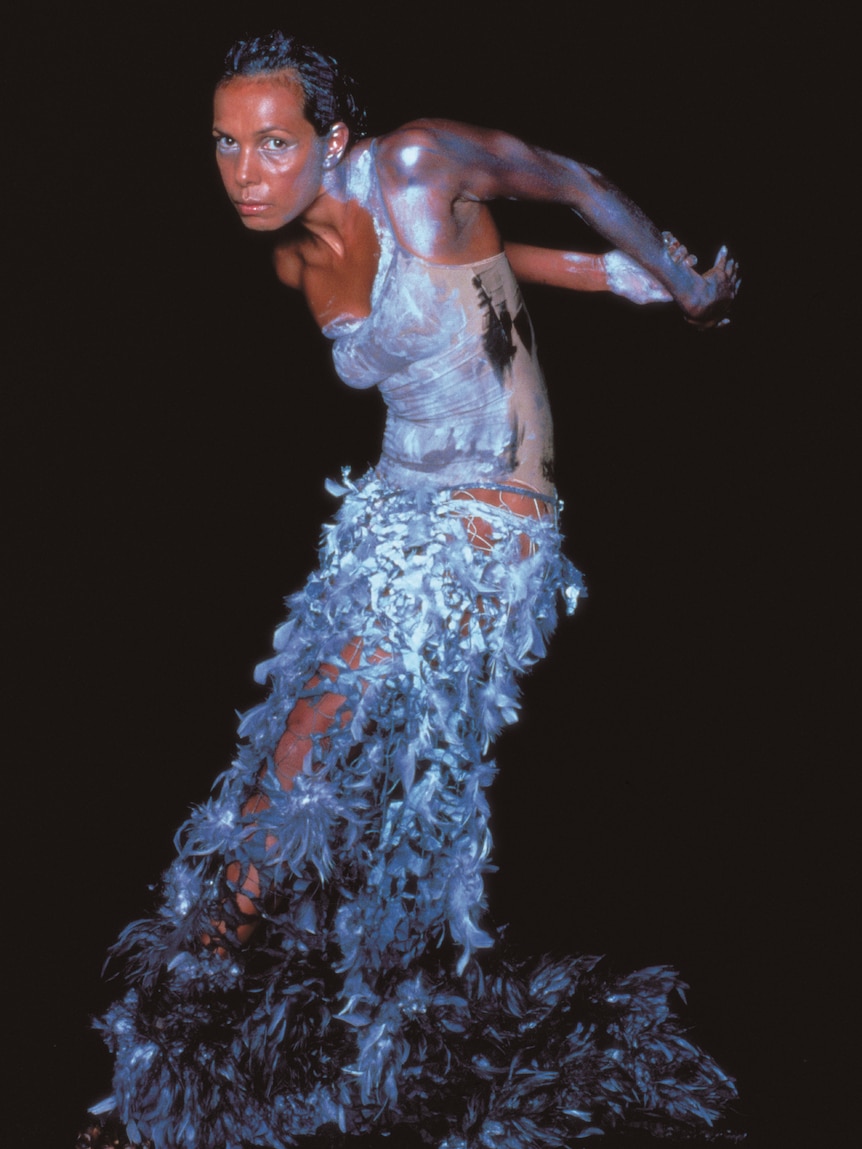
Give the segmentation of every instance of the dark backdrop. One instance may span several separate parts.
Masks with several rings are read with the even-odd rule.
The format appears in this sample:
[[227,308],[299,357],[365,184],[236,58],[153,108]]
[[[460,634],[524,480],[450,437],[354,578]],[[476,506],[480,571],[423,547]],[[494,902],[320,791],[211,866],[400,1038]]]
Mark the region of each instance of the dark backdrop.
[[[37,4],[7,30],[4,87],[8,339],[3,425],[7,686],[7,822],[13,832],[6,870],[14,1144],[70,1146],[78,1114],[108,1087],[109,1064],[88,1022],[118,991],[99,979],[103,954],[121,927],[151,904],[149,886],[170,858],[172,833],[232,754],[235,715],[258,698],[250,668],[267,653],[284,594],[298,587],[313,561],[320,522],[334,510],[322,482],[348,464],[358,472],[375,460],[382,416],[378,397],[343,388],[303,306],[273,280],[264,245],[242,230],[220,190],[210,153],[209,94],[222,52],[235,37],[282,24],[341,56],[364,83],[376,132],[425,113],[504,127],[601,168],[708,263],[722,241],[741,257],[745,285],[729,330],[700,335],[675,310],[535,289],[527,293],[553,398],[569,552],[587,574],[591,596],[559,630],[550,656],[525,686],[525,720],[501,740],[493,822],[500,872],[491,879],[492,913],[524,947],[606,953],[619,968],[669,961],[690,981],[693,1032],[741,1082],[740,1112],[756,1145],[826,1145],[824,1127],[840,1118],[849,853],[848,608],[849,348],[839,338],[853,320],[842,163],[842,29],[818,16],[795,28],[765,13],[691,4],[557,6],[540,0],[519,12],[496,6],[324,5],[312,16],[283,5],[137,7],[83,4],[57,18]],[[510,237],[598,251],[604,246],[569,212],[502,204],[499,219]]]

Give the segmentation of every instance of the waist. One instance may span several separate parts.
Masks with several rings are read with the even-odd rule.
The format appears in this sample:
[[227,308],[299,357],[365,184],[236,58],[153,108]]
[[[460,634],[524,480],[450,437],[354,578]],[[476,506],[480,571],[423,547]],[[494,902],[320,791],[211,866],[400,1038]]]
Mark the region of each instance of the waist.
[[460,486],[449,491],[454,500],[472,500],[491,506],[507,509],[518,516],[538,519],[555,516],[559,508],[559,501],[555,496],[543,494],[524,484],[488,484],[475,487]]

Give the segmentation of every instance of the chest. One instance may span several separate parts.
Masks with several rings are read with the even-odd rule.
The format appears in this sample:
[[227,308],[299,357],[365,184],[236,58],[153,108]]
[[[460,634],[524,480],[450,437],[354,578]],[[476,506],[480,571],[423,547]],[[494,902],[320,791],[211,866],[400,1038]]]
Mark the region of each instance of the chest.
[[371,314],[371,297],[380,255],[380,249],[372,219],[368,212],[357,207],[337,245],[332,245],[321,239],[314,238],[304,249],[300,286],[313,316],[321,328],[340,319],[363,319]]

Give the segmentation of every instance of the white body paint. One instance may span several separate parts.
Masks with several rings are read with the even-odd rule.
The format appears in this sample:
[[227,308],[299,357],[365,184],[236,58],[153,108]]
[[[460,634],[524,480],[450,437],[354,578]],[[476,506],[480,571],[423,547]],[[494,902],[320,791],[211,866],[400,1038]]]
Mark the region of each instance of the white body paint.
[[334,340],[333,357],[337,372],[350,387],[378,386],[387,405],[387,419],[379,471],[394,483],[442,486],[517,478],[534,484],[550,454],[550,418],[544,382],[533,345],[532,330],[516,280],[503,252],[471,265],[445,266],[429,262],[398,245],[376,177],[373,146],[356,158],[351,171],[349,193],[372,213],[380,246],[380,257],[372,292],[372,310],[367,319],[343,318],[328,324],[323,332]]

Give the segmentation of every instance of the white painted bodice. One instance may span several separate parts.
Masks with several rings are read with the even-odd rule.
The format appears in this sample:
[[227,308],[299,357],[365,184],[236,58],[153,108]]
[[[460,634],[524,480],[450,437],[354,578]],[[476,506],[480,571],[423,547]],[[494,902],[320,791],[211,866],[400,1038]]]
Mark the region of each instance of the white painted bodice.
[[365,319],[348,318],[327,324],[323,333],[333,340],[333,361],[339,376],[351,387],[364,388],[376,385],[386,401],[387,417],[379,471],[397,484],[423,482],[438,486],[504,479],[515,471],[525,428],[519,425],[512,398],[520,383],[546,402],[544,384],[536,357],[532,328],[508,260],[503,252],[470,265],[449,266],[432,263],[399,245],[379,184],[373,145],[351,160],[349,194],[371,213],[381,250],[372,293],[370,315]]

